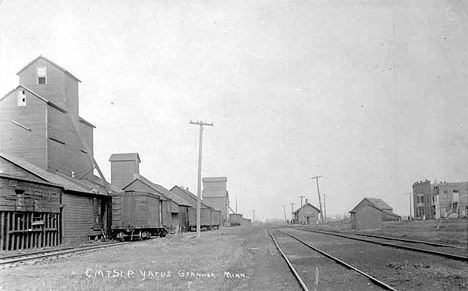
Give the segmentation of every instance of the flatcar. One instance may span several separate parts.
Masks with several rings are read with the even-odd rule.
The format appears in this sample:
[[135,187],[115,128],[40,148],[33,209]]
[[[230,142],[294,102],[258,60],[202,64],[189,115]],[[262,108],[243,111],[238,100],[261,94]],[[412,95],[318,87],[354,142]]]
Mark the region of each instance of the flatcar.
[[168,232],[168,219],[164,219],[168,210],[163,206],[167,205],[160,196],[150,193],[138,191],[127,191],[124,193],[120,193],[112,195],[112,236],[117,239],[124,240],[127,238],[134,239],[146,239],[154,236],[165,237]]

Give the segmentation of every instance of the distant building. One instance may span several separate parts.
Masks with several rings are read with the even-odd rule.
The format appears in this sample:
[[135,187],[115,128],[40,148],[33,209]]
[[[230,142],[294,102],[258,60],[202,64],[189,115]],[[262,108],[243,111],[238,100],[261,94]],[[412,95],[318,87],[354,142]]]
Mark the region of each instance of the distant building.
[[350,211],[351,217],[351,228],[357,230],[370,230],[381,229],[382,223],[382,216],[384,212],[380,209],[370,203],[359,203],[354,209]]
[[211,207],[212,207],[221,211],[222,222],[224,226],[228,221],[228,214],[229,196],[228,192],[226,188],[227,178],[225,177],[208,177],[202,179],[203,183],[203,187],[202,196],[204,202]]
[[415,219],[435,219],[446,218],[467,217],[468,213],[468,182],[436,182],[432,183],[428,180],[417,182],[413,183],[413,208],[415,215]]
[[397,221],[401,220],[401,217],[393,212],[393,208],[386,203],[386,202],[379,198],[365,198],[352,210],[356,209],[360,209],[359,208],[365,205],[369,205],[373,206],[382,211],[382,212],[381,216],[383,221]]
[[312,225],[318,223],[319,219],[320,210],[308,202],[307,198],[304,205],[293,212],[293,222],[295,223]]

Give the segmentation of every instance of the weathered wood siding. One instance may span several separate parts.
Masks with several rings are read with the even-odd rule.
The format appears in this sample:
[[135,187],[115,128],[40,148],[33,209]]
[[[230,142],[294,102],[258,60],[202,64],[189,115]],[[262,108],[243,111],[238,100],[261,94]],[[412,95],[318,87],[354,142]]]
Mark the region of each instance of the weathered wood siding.
[[[161,200],[161,209],[162,215],[161,213],[162,222],[161,222],[163,226],[170,228],[172,227],[172,219],[170,201],[165,200]],[[139,191],[152,193],[165,198],[167,199],[164,195],[155,190],[139,180],[135,180],[135,181],[127,186],[124,190],[128,191],[129,190]]]
[[[135,179],[133,173],[137,173],[138,168],[138,164],[134,161],[119,161],[117,162],[111,162],[111,183],[118,187],[122,188],[126,186]],[[140,189],[146,189],[145,191],[149,191],[148,189],[154,191],[153,189],[144,184],[139,181],[136,182],[139,182],[137,186],[144,187]],[[135,190],[139,190],[135,184],[131,189]]]
[[14,250],[55,246],[61,243],[61,222],[60,205],[61,189],[55,186],[23,180],[0,177],[0,250]]
[[72,122],[69,115],[53,107],[49,106],[48,111],[48,161],[49,159],[48,171],[53,173],[56,171],[71,176],[73,171],[76,177],[81,178],[83,175],[92,170],[93,164],[90,158],[87,154],[85,148],[82,143],[77,132],[73,126]]
[[181,229],[181,231],[186,231],[188,230],[189,222],[188,211],[189,207],[187,206],[179,206],[179,211],[178,215],[179,221],[179,225]]
[[[4,153],[19,157],[45,170],[47,169],[47,149],[46,126],[46,103],[27,91],[20,87],[12,92],[0,101],[0,151]],[[26,99],[26,106],[18,106],[18,94],[24,92]],[[23,125],[26,129],[12,122],[13,121]]]
[[67,74],[64,75],[65,87],[65,95],[66,93],[65,107],[69,112],[76,116],[79,116],[79,106],[78,85],[78,81]]
[[[66,108],[65,73],[61,70],[55,66],[43,59],[38,59],[28,67],[23,70],[19,75],[19,83],[29,88],[34,92],[40,95],[46,99],[58,105],[63,108]],[[47,67],[47,84],[38,84],[37,79],[37,75],[36,71],[37,67]]]
[[352,229],[360,230],[373,229],[381,229],[382,219],[382,212],[374,207],[367,205],[365,205],[360,208],[356,210],[356,212],[351,213],[351,223]]
[[112,209],[113,217],[112,229],[115,230],[138,229],[159,228],[161,227],[160,221],[159,208],[160,201],[159,198],[149,193],[129,191],[121,194],[117,194],[113,195]]
[[85,195],[78,195],[65,192],[63,195],[63,202],[64,206],[63,211],[63,219],[64,223],[63,227],[64,231],[64,243],[69,244],[75,244],[80,243],[101,235],[101,227],[106,233],[107,231],[105,221],[106,213],[103,213],[102,209],[107,209],[106,204],[110,202],[110,197]]

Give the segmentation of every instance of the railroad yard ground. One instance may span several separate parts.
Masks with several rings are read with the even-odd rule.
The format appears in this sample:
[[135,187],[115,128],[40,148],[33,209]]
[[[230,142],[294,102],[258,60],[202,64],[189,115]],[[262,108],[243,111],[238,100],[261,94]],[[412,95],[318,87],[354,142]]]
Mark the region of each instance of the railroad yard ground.
[[[195,233],[190,233],[143,241],[116,247],[27,263],[19,263],[0,267],[0,290],[301,290],[298,284],[263,227],[257,226],[250,228],[225,228],[215,231],[203,232],[200,239],[195,239]],[[440,223],[436,221],[417,221],[393,223],[386,223],[381,231],[372,231],[371,233],[467,245],[467,220],[447,220]],[[435,281],[442,280],[443,284],[438,286],[446,290],[468,290],[467,270],[468,266],[467,262],[456,262],[463,265],[455,274],[452,269],[445,269],[433,261],[429,264],[421,261],[419,266],[395,258],[391,264],[386,264],[384,269],[388,271],[385,279],[391,279],[393,273],[407,273],[408,283],[400,282],[398,290],[419,290],[418,285],[411,283],[413,271],[417,273],[423,269],[426,274]],[[331,278],[326,290],[342,290],[343,285],[333,286],[333,277],[341,274],[323,274]],[[330,228],[349,229],[345,224],[341,226],[330,224]],[[355,261],[362,254],[355,254]]]

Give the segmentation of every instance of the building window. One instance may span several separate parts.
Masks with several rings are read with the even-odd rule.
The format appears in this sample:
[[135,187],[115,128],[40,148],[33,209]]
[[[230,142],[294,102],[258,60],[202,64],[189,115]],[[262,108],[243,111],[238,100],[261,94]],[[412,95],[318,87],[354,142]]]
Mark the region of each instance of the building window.
[[17,189],[15,189],[15,194],[18,195],[23,195],[25,192],[25,190]]
[[45,67],[37,67],[36,74],[37,72],[37,76],[38,84],[41,85],[47,84],[47,68]]
[[17,102],[17,106],[26,106],[26,97],[25,90],[20,90],[19,92],[18,90]]

